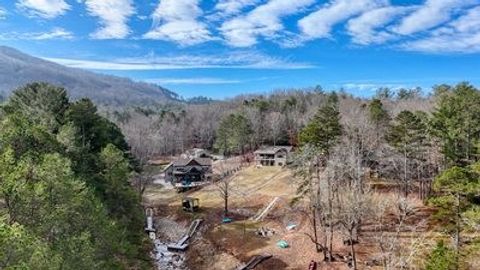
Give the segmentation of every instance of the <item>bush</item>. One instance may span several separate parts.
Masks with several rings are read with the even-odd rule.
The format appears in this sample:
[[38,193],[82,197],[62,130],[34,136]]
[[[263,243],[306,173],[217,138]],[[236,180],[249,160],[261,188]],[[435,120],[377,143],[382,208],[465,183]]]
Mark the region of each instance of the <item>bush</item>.
[[426,265],[426,270],[452,270],[457,269],[456,264],[457,264],[455,251],[449,247],[445,245],[443,241],[439,241],[436,246],[432,251],[428,258]]

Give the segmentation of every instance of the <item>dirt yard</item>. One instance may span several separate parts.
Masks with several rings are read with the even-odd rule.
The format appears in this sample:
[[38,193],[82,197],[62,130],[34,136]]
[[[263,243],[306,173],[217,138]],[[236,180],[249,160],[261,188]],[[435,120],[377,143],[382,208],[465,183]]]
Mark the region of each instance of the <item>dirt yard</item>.
[[[194,191],[179,194],[174,190],[156,185],[148,188],[144,198],[145,204],[154,207],[159,223],[165,224],[165,219],[171,220],[183,230],[194,218],[203,218],[204,222],[187,252],[186,257],[186,263],[189,269],[196,270],[206,269],[231,270],[239,265],[248,261],[251,256],[262,254],[270,254],[274,256],[256,268],[261,270],[280,269],[307,269],[311,260],[322,261],[324,255],[315,252],[313,243],[307,235],[311,230],[311,225],[302,205],[293,207],[289,204],[294,197],[297,186],[291,172],[287,169],[276,167],[264,167],[258,168],[251,166],[239,171],[231,176],[229,192],[229,216],[234,222],[222,225],[224,201],[218,186],[213,184]],[[362,241],[357,247],[358,253],[359,269],[377,269],[365,267],[365,261],[370,260],[378,245],[370,241]],[[185,196],[199,198],[201,210],[197,213],[186,213],[181,210],[181,199]],[[337,234],[334,248],[335,252],[341,255],[347,255],[350,247],[343,245],[343,240]],[[347,265],[342,262],[327,264],[321,264],[319,269],[348,269]],[[165,228],[159,237],[168,242],[178,234],[175,228],[171,228],[170,235]],[[251,218],[259,215],[272,200],[276,200],[271,209],[261,220],[255,221]],[[276,245],[281,240],[286,241],[290,247],[282,249]],[[261,229],[272,234],[267,237],[262,237],[256,233]]]

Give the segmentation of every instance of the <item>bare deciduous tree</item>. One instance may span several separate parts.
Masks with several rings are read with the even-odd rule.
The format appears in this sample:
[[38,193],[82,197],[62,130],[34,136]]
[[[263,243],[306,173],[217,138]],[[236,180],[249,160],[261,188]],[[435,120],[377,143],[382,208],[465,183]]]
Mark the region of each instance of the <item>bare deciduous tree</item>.
[[335,208],[335,216],[341,226],[341,228],[348,238],[346,242],[350,245],[352,262],[353,269],[357,269],[357,260],[355,246],[358,241],[358,233],[359,229],[363,224],[363,222],[371,218],[373,214],[374,202],[373,197],[373,193],[365,188],[357,184],[351,186],[346,188],[342,188],[338,190],[338,195],[337,204]]
[[267,117],[267,122],[269,126],[270,132],[271,137],[273,141],[273,146],[277,145],[278,140],[281,135],[282,135],[283,131],[283,120],[284,118],[280,112],[271,112]]
[[228,207],[229,198],[230,194],[230,179],[225,179],[221,180],[214,184],[217,186],[219,194],[222,198],[224,202],[224,216],[227,217],[229,212]]

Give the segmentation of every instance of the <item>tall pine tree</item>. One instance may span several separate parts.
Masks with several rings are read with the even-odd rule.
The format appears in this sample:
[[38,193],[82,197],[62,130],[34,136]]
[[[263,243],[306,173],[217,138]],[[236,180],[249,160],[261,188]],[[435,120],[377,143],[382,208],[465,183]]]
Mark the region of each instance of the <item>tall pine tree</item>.
[[340,114],[338,108],[338,98],[336,94],[330,96],[326,104],[322,106],[306,126],[300,131],[299,140],[301,146],[310,145],[316,147],[322,155],[328,155],[330,150],[337,142],[339,137],[342,133],[342,127],[340,123]]
[[387,142],[403,155],[403,179],[402,177],[404,195],[408,196],[411,186],[411,180],[412,176],[410,171],[410,167],[413,159],[420,159],[427,146],[427,126],[418,113],[417,114],[409,111],[401,111],[396,117],[390,126],[386,136]]
[[480,92],[470,84],[462,83],[451,89],[444,87],[438,97],[438,103],[433,113],[432,126],[433,135],[437,137],[441,143],[442,151],[445,157],[447,165],[467,165],[479,160],[480,132]]

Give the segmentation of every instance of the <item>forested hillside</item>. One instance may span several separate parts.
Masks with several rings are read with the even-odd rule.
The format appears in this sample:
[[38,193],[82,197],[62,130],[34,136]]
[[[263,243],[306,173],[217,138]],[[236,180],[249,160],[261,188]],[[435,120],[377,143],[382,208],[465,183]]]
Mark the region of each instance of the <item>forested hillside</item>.
[[127,155],[128,147],[120,130],[112,123],[98,114],[95,106],[88,98],[73,102],[69,100],[65,89],[42,83],[33,83],[19,89],[0,107],[0,269],[149,269],[148,246],[145,245],[143,231],[143,211],[140,204],[140,196],[131,186],[129,182],[135,167],[133,160]]
[[73,99],[88,97],[98,104],[114,106],[149,105],[164,102],[176,101],[179,97],[174,93],[157,85],[133,81],[129,79],[125,78],[94,73],[89,71],[74,68],[70,68],[25,54],[15,49],[8,47],[0,46],[0,96],[8,96],[13,90],[26,84],[39,81],[51,83],[66,88],[69,96]]
[[[173,155],[181,153],[186,149],[193,147],[198,147],[215,150],[221,153],[237,154],[245,151],[252,150],[263,144],[292,145],[298,145],[298,133],[315,114],[321,105],[327,101],[328,93],[319,87],[307,89],[276,91],[267,95],[250,95],[240,96],[224,101],[212,101],[202,104],[174,104],[111,110],[107,112],[109,118],[118,124],[128,139],[134,153],[143,159],[156,155]],[[404,110],[431,112],[436,95],[423,96],[420,89],[401,89],[396,93],[386,88],[378,90],[377,96],[390,115],[395,115]],[[342,116],[342,121],[348,122],[363,121],[369,104],[370,100],[358,98],[341,91],[336,93],[339,100],[339,109]],[[228,140],[218,140],[218,136],[228,135]],[[447,86],[439,86],[440,90]]]

